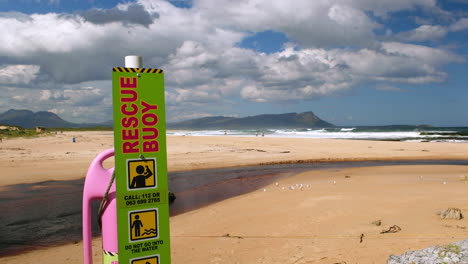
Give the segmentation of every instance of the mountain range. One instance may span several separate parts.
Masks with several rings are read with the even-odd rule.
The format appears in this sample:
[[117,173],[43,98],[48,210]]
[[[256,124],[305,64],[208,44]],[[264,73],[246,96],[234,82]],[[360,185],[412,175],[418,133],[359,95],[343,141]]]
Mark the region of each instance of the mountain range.
[[84,123],[82,124],[72,123],[64,120],[54,113],[45,111],[34,112],[32,111],[23,109],[22,110],[11,109],[1,114],[0,115],[0,124],[5,125],[18,126],[31,129],[37,127],[35,126],[40,126],[48,128],[72,128],[85,127],[108,126],[113,126],[108,124],[88,124]]
[[219,116],[211,117],[207,117],[168,124],[168,129],[253,129],[276,128],[318,128],[333,127],[334,125],[323,120],[318,117],[312,112],[304,112],[302,113],[268,114],[259,115],[240,118]]
[[[194,119],[173,123],[167,123],[167,129],[248,129],[281,128],[302,128],[325,127],[331,127],[335,126],[317,117],[313,112],[305,112],[303,113],[268,114],[252,116],[240,118],[219,116]],[[29,110],[20,110],[10,109],[0,115],[0,124],[5,125],[19,126],[25,128],[34,128],[38,126],[49,128],[68,128],[95,127],[99,126],[112,127],[112,122],[110,121],[104,123],[84,124],[72,123],[62,119],[57,114],[45,111],[34,112]]]

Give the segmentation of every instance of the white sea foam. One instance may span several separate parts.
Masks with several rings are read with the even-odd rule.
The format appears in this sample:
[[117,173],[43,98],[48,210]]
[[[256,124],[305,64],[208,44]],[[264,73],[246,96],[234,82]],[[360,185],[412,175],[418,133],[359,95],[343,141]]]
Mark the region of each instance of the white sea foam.
[[334,128],[326,129],[290,129],[238,130],[198,130],[176,131],[168,131],[167,135],[202,136],[229,136],[252,137],[261,137],[263,132],[266,137],[291,138],[303,138],[326,139],[359,139],[382,140],[396,140],[413,141],[417,142],[426,141],[461,142],[468,142],[468,137],[464,136],[459,136],[456,138],[446,138],[446,134],[444,135],[438,133],[446,133],[449,131],[427,131],[430,135],[423,134],[419,131],[410,131],[382,130],[376,131],[351,128]]
[[307,131],[285,131],[277,130],[268,136],[275,137],[291,137],[304,138],[339,139],[394,139],[413,138],[420,137],[419,132],[400,132],[396,131],[392,132],[391,131],[385,132],[356,132],[348,131],[344,132],[336,131],[317,130]]

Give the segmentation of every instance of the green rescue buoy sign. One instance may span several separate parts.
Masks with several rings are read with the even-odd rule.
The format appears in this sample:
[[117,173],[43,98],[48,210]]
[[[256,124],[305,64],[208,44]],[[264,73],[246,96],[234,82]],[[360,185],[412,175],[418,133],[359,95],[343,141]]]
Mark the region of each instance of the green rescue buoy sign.
[[164,87],[164,75],[161,69],[130,68],[114,67],[112,77],[113,93],[114,138],[115,158],[116,188],[118,235],[118,264],[170,264],[169,200],[168,195],[167,162],[165,116]]

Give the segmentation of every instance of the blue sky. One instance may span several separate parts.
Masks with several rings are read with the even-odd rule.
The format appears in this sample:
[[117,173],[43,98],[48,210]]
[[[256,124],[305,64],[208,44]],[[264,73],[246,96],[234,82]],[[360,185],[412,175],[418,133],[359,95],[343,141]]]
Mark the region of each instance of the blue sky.
[[338,125],[428,124],[438,126],[468,126],[468,75],[466,69],[468,57],[468,0],[404,0],[392,1],[360,0],[291,0],[287,1],[255,0],[180,0],[174,1],[152,0],[120,1],[110,0],[0,0],[0,92],[0,113],[10,109],[29,109],[35,111],[52,111],[71,122],[98,122],[112,119],[111,67],[123,65],[124,55],[143,55],[145,67],[165,69],[167,113],[169,121],[217,115],[242,117],[261,114],[312,111],[325,120]]

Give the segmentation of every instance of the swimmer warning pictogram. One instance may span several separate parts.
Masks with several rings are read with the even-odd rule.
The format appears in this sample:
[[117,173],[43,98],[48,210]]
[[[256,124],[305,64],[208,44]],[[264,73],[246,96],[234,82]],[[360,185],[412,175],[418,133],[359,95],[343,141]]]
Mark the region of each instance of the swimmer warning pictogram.
[[127,160],[127,167],[128,189],[130,190],[134,189],[157,188],[157,176],[156,163],[156,159],[147,159]]
[[158,233],[159,228],[158,223],[158,212],[156,208],[151,210],[139,211],[134,211],[129,213],[129,226],[130,240],[131,242],[139,240],[150,239],[154,239],[159,237]]
[[116,202],[117,206],[118,263],[123,264],[171,264],[168,188],[165,107],[164,74],[161,69],[131,68],[116,67],[112,71],[115,163]]

